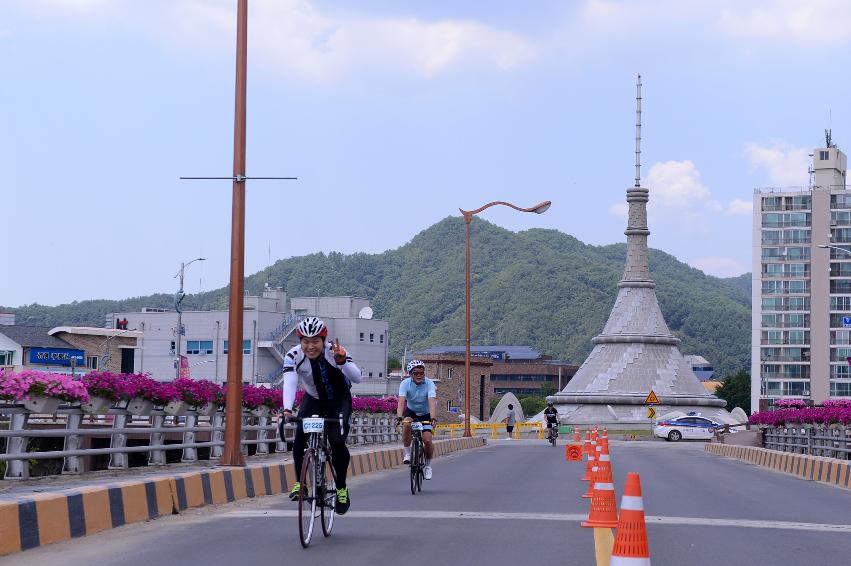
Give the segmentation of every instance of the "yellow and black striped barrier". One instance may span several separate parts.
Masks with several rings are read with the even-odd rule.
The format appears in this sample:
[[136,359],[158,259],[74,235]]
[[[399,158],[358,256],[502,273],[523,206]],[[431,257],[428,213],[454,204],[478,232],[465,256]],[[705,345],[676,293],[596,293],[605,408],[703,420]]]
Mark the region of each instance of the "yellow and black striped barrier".
[[[293,463],[268,462],[250,465],[244,468],[225,468],[166,474],[130,480],[69,488],[43,493],[32,493],[0,499],[0,556],[91,534],[129,524],[153,520],[165,515],[178,514],[189,508],[221,504],[247,498],[287,493],[296,479]],[[355,476],[388,469],[402,465],[403,452],[401,446],[397,444],[364,452],[352,453],[348,474]],[[435,456],[485,445],[485,439],[473,437],[435,440]]]
[[759,466],[794,475],[808,480],[824,482],[846,489],[851,489],[851,461],[832,458],[785,452],[758,447],[748,446],[740,446],[717,443],[710,443],[705,446],[706,452],[724,457],[738,459]]

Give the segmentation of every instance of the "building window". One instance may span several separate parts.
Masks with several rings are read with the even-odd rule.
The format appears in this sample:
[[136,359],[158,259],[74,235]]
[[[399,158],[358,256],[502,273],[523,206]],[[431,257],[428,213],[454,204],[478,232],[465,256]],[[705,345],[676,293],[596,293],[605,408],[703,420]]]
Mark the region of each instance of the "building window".
[[13,366],[13,361],[14,351],[0,351],[0,366]]
[[186,342],[186,351],[187,355],[209,355],[213,354],[213,340],[190,340]]
[[[251,355],[251,340],[243,340],[243,355]],[[228,340],[224,340],[223,354],[228,354]]]
[[374,341],[374,335],[375,334],[371,333],[370,333],[369,337],[370,336],[369,340],[372,344]]
[[99,367],[99,358],[96,356],[86,356],[86,368],[93,370],[97,370]]
[[819,159],[823,161],[825,161],[829,159],[829,151],[828,151],[823,150],[819,152]]
[[373,372],[369,372],[368,375],[368,377],[372,378],[373,376]]
[[364,340],[364,333],[362,332],[360,333],[359,334],[359,341],[363,342]]
[[452,379],[453,375],[453,368],[449,367],[451,368],[448,368],[448,379]]
[[383,377],[383,372],[379,372],[379,378]]
[[379,341],[382,345],[384,342],[384,336],[385,335],[381,334],[379,336]]

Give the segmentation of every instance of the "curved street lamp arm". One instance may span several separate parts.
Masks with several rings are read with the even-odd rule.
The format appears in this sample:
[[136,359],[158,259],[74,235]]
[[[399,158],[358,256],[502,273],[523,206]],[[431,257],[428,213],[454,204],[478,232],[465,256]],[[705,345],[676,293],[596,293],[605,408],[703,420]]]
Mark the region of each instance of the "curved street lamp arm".
[[470,222],[473,216],[493,206],[498,205],[507,206],[521,212],[535,212],[542,208],[548,208],[551,203],[550,201],[544,201],[534,206],[527,208],[520,207],[508,202],[502,201],[495,201],[486,204],[479,208],[471,211],[466,211],[459,208],[460,211],[464,217],[465,221]]

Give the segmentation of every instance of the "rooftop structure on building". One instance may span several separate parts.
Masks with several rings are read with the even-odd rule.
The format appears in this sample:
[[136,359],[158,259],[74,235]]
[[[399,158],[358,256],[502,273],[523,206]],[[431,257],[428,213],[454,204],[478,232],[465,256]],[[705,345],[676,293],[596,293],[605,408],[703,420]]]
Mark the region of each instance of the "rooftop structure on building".
[[[297,344],[294,328],[307,316],[320,316],[327,325],[330,339],[339,339],[364,373],[363,383],[354,385],[353,393],[364,395],[376,395],[385,393],[387,374],[388,322],[374,318],[369,299],[354,297],[290,297],[281,289],[267,289],[259,296],[245,295],[244,312],[243,375],[246,382],[275,384],[280,382],[283,357],[289,349]],[[226,380],[228,350],[228,310],[183,311],[179,354],[185,357],[184,365],[190,377],[209,379],[221,383]],[[136,371],[145,372],[160,380],[169,380],[175,377],[179,360],[177,349],[177,312],[159,308],[146,308],[139,312],[110,313],[106,317],[106,325],[112,327],[119,324],[142,332],[141,353],[137,361]]]
[[753,197],[753,254],[751,390],[751,410],[769,409],[779,399],[800,399],[817,404],[829,399],[851,397],[851,368],[848,363],[851,352],[851,193],[846,188],[847,158],[832,140],[831,132],[826,130],[824,146],[813,149],[809,186],[755,189]]
[[[543,355],[539,352],[527,346],[503,345],[479,345],[475,346],[471,346],[471,356],[488,357],[505,361],[514,361],[529,360],[544,361],[551,360],[551,357]],[[420,350],[417,354],[465,354],[465,346],[438,346]]]
[[658,414],[663,415],[671,411],[697,412],[724,422],[733,422],[729,414],[723,408],[727,403],[706,391],[679,350],[680,340],[669,331],[659,306],[648,264],[648,242],[647,205],[650,191],[640,185],[640,146],[641,86],[640,77],[637,88],[636,161],[635,185],[626,190],[626,199],[629,207],[627,229],[627,254],[624,274],[618,286],[618,296],[602,333],[591,340],[594,346],[588,357],[562,391],[547,398],[556,404],[563,422],[574,424],[605,424],[612,427],[627,427],[648,423],[644,402],[650,392],[654,391],[661,403]]
[[58,327],[15,325],[0,325],[0,368],[18,371],[29,370],[82,374],[92,370],[105,369],[116,372],[125,371],[132,371],[136,344],[139,333],[88,327]]

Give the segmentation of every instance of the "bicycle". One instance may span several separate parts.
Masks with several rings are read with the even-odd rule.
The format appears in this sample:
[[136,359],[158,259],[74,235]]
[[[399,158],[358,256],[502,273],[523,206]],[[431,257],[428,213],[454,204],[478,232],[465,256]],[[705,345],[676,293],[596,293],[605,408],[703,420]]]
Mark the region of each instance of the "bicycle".
[[[336,495],[336,477],[332,463],[331,451],[325,428],[326,423],[337,423],[343,431],[343,417],[342,412],[337,419],[322,418],[315,415],[308,418],[291,418],[290,422],[300,422],[304,433],[308,435],[302,468],[300,472],[301,492],[299,496],[299,529],[300,541],[304,549],[309,546],[314,530],[314,526],[318,506],[324,537],[330,537],[335,517]],[[331,472],[326,474],[326,469]]]
[[559,433],[558,429],[559,425],[557,422],[554,426],[548,427],[549,435],[548,440],[553,447],[555,447]]
[[428,421],[411,421],[412,437],[410,467],[410,483],[411,493],[415,495],[422,490],[422,484],[424,476],[425,458],[425,448],[422,436],[423,426],[431,423]]

